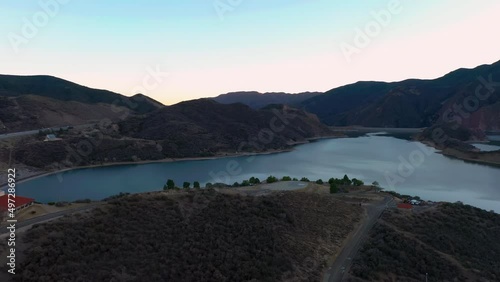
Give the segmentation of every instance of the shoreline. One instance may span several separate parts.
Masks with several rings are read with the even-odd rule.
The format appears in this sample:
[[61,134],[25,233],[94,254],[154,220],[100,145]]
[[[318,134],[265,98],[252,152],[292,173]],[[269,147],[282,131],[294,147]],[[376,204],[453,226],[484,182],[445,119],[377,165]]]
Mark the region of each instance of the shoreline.
[[[26,177],[16,181],[17,184],[60,173],[63,173],[74,170],[116,166],[135,165],[178,162],[189,161],[197,161],[210,160],[248,156],[252,156],[274,154],[294,151],[296,146],[310,143],[316,141],[326,139],[331,139],[350,138],[346,135],[332,135],[330,136],[323,136],[307,138],[303,141],[289,143],[290,148],[275,150],[271,150],[260,152],[223,153],[218,153],[218,155],[207,157],[168,158],[156,160],[143,160],[137,161],[115,162],[91,165],[70,167],[60,170],[46,171]],[[434,142],[426,140],[413,140],[437,149],[438,154],[451,158],[460,160],[467,162],[500,168],[500,162],[470,158],[464,157],[452,152],[446,152],[445,149],[453,149],[451,148],[439,148]],[[2,183],[0,186],[0,191],[7,187],[7,183]],[[468,152],[462,152],[465,154]]]
[[[434,143],[434,142],[426,140],[414,140],[416,141],[432,147],[437,150],[436,154],[437,153],[450,158],[464,161],[465,162],[484,165],[492,167],[500,167],[500,161],[477,159],[460,155],[461,154],[465,154],[476,153],[474,152],[465,152],[452,148],[441,148]],[[488,152],[482,152],[484,153],[482,154],[486,153]]]
[[[56,174],[63,173],[74,170],[116,166],[137,165],[160,163],[182,162],[185,161],[198,161],[220,159],[228,158],[245,156],[262,155],[278,153],[282,153],[291,151],[294,149],[284,149],[282,150],[270,151],[255,153],[237,153],[218,156],[204,157],[197,157],[175,158],[169,158],[157,160],[144,160],[138,161],[120,162],[106,163],[93,165],[79,166],[67,168],[60,170],[51,171],[47,171],[24,178],[23,178],[15,182],[18,184],[29,181],[39,178]],[[0,189],[3,189],[7,187],[7,183],[0,184]]]
[[[282,153],[294,151],[296,146],[310,143],[317,140],[343,138],[346,136],[332,135],[333,136],[324,136],[307,138],[305,141],[294,142],[289,144],[290,148],[277,150],[269,150],[262,152],[252,152],[230,153],[218,153],[221,155],[217,155],[208,157],[196,157],[174,158],[168,158],[156,160],[143,160],[139,161],[117,162],[107,163],[92,165],[70,167],[60,170],[46,171],[20,179],[15,183],[17,184],[56,174],[63,173],[74,170],[116,166],[134,165],[138,165],[160,163],[182,162],[185,161],[197,161],[221,159],[228,158],[248,156],[264,155]],[[7,188],[7,183],[2,183],[0,186],[0,190]]]

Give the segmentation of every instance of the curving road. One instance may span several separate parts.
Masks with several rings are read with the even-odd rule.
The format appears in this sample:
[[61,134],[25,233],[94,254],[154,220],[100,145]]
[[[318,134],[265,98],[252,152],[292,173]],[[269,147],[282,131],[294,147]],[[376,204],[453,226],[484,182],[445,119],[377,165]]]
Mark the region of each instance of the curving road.
[[342,281],[344,278],[344,274],[349,272],[350,267],[352,263],[352,260],[356,255],[370,230],[374,225],[385,209],[394,205],[393,198],[390,196],[385,196],[382,201],[373,203],[367,206],[366,209],[367,216],[353,235],[351,239],[344,247],[332,265],[326,272],[324,276],[323,282],[333,282]]
[[[60,127],[43,128],[41,129],[33,130],[18,132],[9,133],[5,134],[0,134],[0,140],[2,139],[6,139],[23,136],[34,135],[38,134],[40,130],[48,130],[50,129],[56,132],[69,126],[62,126]],[[72,127],[74,128],[82,128],[94,125],[95,124],[83,124],[81,125],[76,125]]]
[[[53,220],[63,216],[92,209],[101,205],[106,204],[102,202],[96,202],[98,203],[93,203],[86,206],[72,209],[65,210],[57,212],[47,214],[15,223],[17,229],[28,227],[32,225],[41,223]],[[0,235],[7,234],[5,233],[10,232],[5,228],[11,223],[3,223],[0,227]]]

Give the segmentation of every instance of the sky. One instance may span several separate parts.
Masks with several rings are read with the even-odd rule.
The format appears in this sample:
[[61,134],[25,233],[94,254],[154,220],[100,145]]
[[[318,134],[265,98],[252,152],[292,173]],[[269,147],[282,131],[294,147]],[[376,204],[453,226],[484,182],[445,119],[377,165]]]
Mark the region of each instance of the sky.
[[496,0],[423,0],[419,1],[401,0],[272,0],[147,0],[139,1],[117,0],[52,0],[26,1],[0,0],[0,73],[22,75],[51,75],[93,88],[105,89],[129,96],[140,92],[168,105],[182,101],[237,91],[284,92],[324,91],[361,80],[396,81],[411,78],[437,78],[455,69],[493,63],[500,60],[500,38],[496,31],[500,25],[500,1]]

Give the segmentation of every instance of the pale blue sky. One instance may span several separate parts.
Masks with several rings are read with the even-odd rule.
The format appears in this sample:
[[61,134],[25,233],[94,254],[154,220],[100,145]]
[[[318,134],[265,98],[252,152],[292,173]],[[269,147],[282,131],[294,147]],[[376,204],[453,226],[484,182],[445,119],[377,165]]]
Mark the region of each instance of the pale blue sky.
[[[148,74],[148,68],[170,73],[168,77],[150,85],[145,94],[168,104],[199,97],[215,96],[224,92],[244,90],[297,92],[306,91],[325,91],[334,87],[360,80],[398,80],[410,77],[433,78],[459,67],[470,67],[499,60],[500,39],[492,33],[499,25],[500,3],[495,0],[474,1],[430,0],[416,1],[400,0],[401,12],[391,15],[391,21],[371,38],[369,45],[361,48],[347,60],[341,49],[342,42],[355,47],[356,28],[364,29],[374,19],[372,12],[386,11],[391,0],[352,1],[314,0],[242,0],[220,18],[213,4],[237,2],[228,0],[142,1],[109,0],[105,1],[87,0],[59,1],[67,4],[57,4],[57,13],[44,12],[39,3],[60,3],[55,0],[27,1],[0,0],[0,74],[49,74],[92,87],[107,89],[131,96]],[[23,34],[24,19],[38,27],[34,37],[26,38]],[[48,20],[47,25],[37,26],[36,17],[43,20],[44,14]],[[16,37],[17,47],[13,48],[12,39]]]

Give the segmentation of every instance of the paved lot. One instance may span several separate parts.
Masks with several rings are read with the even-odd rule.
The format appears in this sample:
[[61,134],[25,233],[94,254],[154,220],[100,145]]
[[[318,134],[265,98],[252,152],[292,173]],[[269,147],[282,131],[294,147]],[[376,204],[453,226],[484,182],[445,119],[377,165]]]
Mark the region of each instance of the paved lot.
[[261,185],[261,189],[264,189],[274,191],[285,191],[298,190],[307,187],[308,183],[307,182],[295,181],[282,181],[278,182],[269,184],[265,184]]

